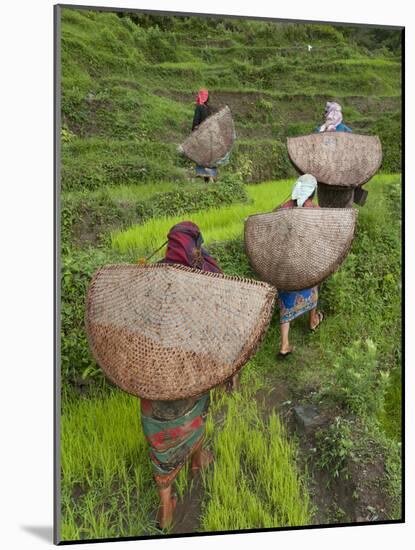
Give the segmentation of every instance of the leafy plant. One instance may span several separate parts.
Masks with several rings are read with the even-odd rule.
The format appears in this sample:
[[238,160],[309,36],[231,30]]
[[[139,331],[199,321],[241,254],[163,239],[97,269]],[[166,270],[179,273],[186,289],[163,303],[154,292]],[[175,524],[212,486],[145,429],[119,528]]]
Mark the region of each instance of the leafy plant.
[[328,470],[333,477],[337,478],[341,476],[348,477],[347,470],[347,461],[355,459],[353,451],[354,445],[352,438],[352,422],[337,416],[328,428],[318,430],[315,435],[316,441],[316,465],[322,469]]
[[356,341],[334,362],[334,375],[330,390],[331,395],[341,402],[349,411],[362,416],[378,415],[383,409],[386,388],[388,383],[389,373],[380,369],[375,344],[368,338],[364,343]]

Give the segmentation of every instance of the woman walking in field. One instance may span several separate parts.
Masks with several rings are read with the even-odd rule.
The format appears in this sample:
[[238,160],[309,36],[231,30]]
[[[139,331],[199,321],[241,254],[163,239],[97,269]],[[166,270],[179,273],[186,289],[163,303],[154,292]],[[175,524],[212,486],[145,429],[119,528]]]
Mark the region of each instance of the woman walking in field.
[[[309,324],[310,330],[314,331],[323,320],[324,316],[322,312],[317,310],[318,294],[318,286],[312,288],[298,291],[278,291],[278,297],[280,312],[280,323],[281,339],[279,357],[283,358],[292,353],[293,349],[289,342],[289,330],[291,321],[309,311],[310,315]],[[313,200],[317,185],[315,177],[309,174],[305,174],[298,179],[293,188],[291,200],[283,204],[280,208],[292,208],[297,207],[308,208],[319,207],[313,204]]]
[[[210,116],[213,112],[209,104],[209,92],[205,89],[201,89],[197,94],[196,103],[192,126],[192,132],[205,120]],[[205,167],[196,165],[196,177],[204,177],[205,183],[213,182],[215,177],[217,176],[217,167]]]
[[325,117],[325,121],[321,126],[316,129],[317,132],[329,132],[333,131],[352,132],[350,128],[343,123],[342,107],[339,103],[335,102],[327,102],[326,104],[324,116]]
[[[199,470],[209,465],[213,460],[213,454],[203,447],[205,424],[209,406],[209,391],[196,398],[184,399],[172,401],[152,401],[145,399],[141,399],[141,420],[145,436],[149,445],[149,454],[155,479],[158,489],[160,500],[158,519],[159,526],[163,529],[171,524],[176,504],[176,498],[172,491],[172,485],[176,477],[186,461],[190,460],[192,475],[196,474]],[[202,246],[203,238],[197,225],[187,221],[176,225],[169,231],[167,249],[163,263],[178,264],[191,267],[205,271],[222,273],[216,262]]]

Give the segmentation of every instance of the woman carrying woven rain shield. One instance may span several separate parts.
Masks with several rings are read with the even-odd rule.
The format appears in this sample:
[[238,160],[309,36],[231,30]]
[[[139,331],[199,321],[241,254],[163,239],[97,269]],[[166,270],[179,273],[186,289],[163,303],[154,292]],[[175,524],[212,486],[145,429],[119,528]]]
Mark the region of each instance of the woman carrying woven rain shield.
[[[318,294],[318,287],[316,286],[311,288],[297,291],[278,291],[278,297],[280,312],[280,326],[281,340],[279,357],[283,358],[292,353],[293,349],[289,342],[289,335],[290,323],[298,317],[309,311],[310,315],[309,322],[310,330],[314,331],[323,320],[323,313],[317,310]],[[317,186],[317,182],[314,176],[310,174],[306,174],[298,178],[293,188],[291,198],[288,202],[284,203],[280,208],[292,208],[296,207],[305,208],[319,207],[313,204],[313,200]]]
[[[193,474],[210,464],[213,459],[211,452],[202,448],[205,431],[205,424],[209,406],[209,391],[198,397],[169,401],[162,401],[141,399],[141,419],[143,430],[149,446],[149,455],[160,498],[160,505],[158,515],[158,521],[161,528],[165,528],[171,523],[176,505],[176,498],[172,491],[173,482],[188,459],[191,463],[191,470]],[[186,221],[175,225],[168,234],[168,240],[166,253],[162,263],[178,264],[214,273],[222,273],[215,261],[202,246],[203,238],[197,225]]]

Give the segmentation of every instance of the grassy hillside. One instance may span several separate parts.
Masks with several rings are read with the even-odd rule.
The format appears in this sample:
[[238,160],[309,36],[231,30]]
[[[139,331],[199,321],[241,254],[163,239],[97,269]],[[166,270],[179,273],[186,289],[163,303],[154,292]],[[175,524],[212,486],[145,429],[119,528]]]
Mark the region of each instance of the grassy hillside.
[[[189,134],[196,90],[205,85],[210,90],[212,103],[217,106],[229,104],[235,118],[238,140],[228,171],[232,171],[252,160],[249,182],[295,175],[285,152],[285,136],[309,133],[321,122],[325,102],[329,99],[338,101],[343,105],[346,122],[358,133],[378,133],[387,145],[383,165],[385,172],[400,171],[400,101],[401,69],[399,52],[382,47],[382,42],[374,41],[370,50],[354,41],[348,28],[324,25],[270,24],[254,21],[177,18],[168,25],[163,18],[152,16],[126,16],[82,10],[63,9],[62,30],[62,109],[64,126],[63,167],[63,190],[95,189],[108,185],[158,179],[183,181],[191,166],[176,153],[176,146]],[[314,46],[309,53],[307,44]]]
[[[255,278],[244,252],[242,230],[245,216],[274,208],[288,196],[296,175],[286,152],[285,137],[312,132],[321,121],[326,100],[342,103],[346,122],[355,132],[379,134],[384,154],[382,172],[368,183],[369,201],[359,211],[357,235],[345,263],[321,286],[320,305],[326,313],[324,324],[315,334],[308,333],[304,317],[293,323],[290,337],[296,348],[295,355],[281,362],[276,360],[279,341],[278,313],[274,316],[263,344],[242,372],[241,390],[230,395],[215,389],[207,429],[208,443],[215,453],[215,467],[193,482],[185,469],[178,478],[179,518],[173,532],[206,531],[395,519],[400,517],[401,364],[400,333],[401,254],[400,33],[379,29],[369,30],[326,25],[286,24],[228,19],[169,18],[136,14],[117,14],[62,8],[62,186],[61,201],[62,287],[62,535],[64,540],[159,534],[155,519],[157,498],[140,423],[138,401],[110,385],[89,353],[84,327],[85,294],[93,272],[105,263],[134,262],[160,245],[171,225],[187,218],[199,223],[209,250],[228,274]],[[192,178],[194,166],[177,153],[177,146],[189,134],[197,89],[208,86],[214,106],[228,104],[233,113],[238,138],[228,166],[221,168],[218,184],[207,185]],[[316,407],[324,421],[313,434],[303,432],[295,412],[299,405]]]

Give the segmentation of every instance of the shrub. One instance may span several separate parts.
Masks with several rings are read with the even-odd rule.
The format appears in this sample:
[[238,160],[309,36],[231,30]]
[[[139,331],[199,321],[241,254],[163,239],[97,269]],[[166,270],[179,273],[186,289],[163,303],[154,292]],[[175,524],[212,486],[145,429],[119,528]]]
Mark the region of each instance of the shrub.
[[387,388],[389,372],[381,370],[378,359],[376,345],[369,339],[364,342],[356,341],[334,363],[334,371],[332,381],[328,393],[337,400],[351,412],[361,416],[374,416],[382,412],[384,404],[385,394]]
[[328,428],[318,430],[315,435],[316,443],[316,465],[322,469],[328,470],[335,479],[342,476],[347,477],[347,461],[354,458],[353,449],[354,445],[352,437],[351,421],[338,417],[337,416]]
[[248,197],[238,174],[224,174],[221,179],[221,185],[211,186],[201,192],[199,188],[181,189],[160,193],[156,193],[147,200],[142,200],[138,189],[136,197],[132,197],[127,200],[119,200],[106,189],[92,195],[87,192],[62,198],[62,241],[66,244],[81,244],[87,242],[96,243],[104,233],[116,229],[121,229],[129,225],[141,223],[147,219],[183,214],[218,206],[247,201]]
[[101,372],[90,354],[84,325],[86,291],[92,276],[97,268],[107,263],[114,263],[121,258],[112,252],[99,249],[90,249],[83,251],[75,251],[67,248],[62,256],[61,275],[61,371],[63,385],[78,383],[80,378],[97,377],[102,378]]

